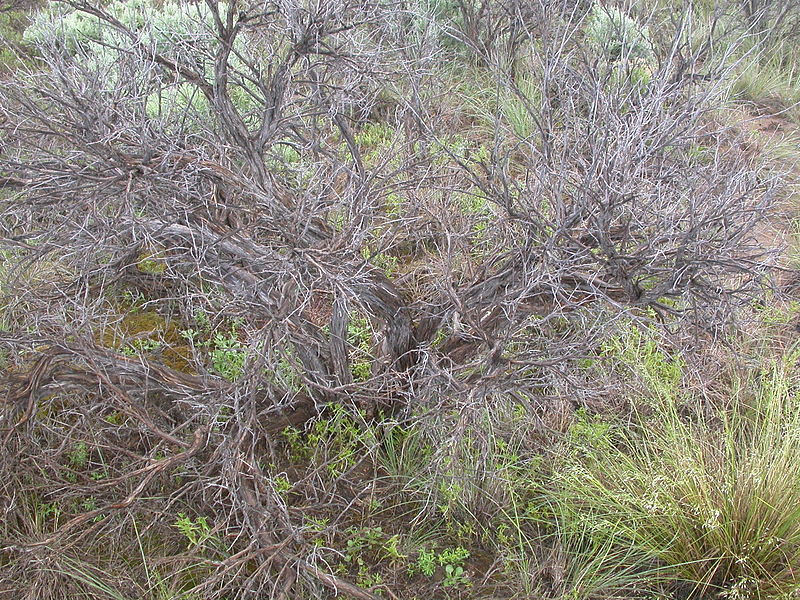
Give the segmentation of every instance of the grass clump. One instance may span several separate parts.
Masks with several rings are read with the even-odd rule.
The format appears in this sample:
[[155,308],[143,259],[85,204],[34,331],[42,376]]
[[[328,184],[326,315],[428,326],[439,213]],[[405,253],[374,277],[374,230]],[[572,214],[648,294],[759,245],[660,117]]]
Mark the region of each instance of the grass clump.
[[761,108],[763,112],[783,112],[790,108],[795,108],[800,100],[800,74],[797,69],[796,58],[786,58],[786,52],[780,49],[770,52],[762,52],[754,58],[743,63],[732,83],[731,93],[734,98],[745,102],[752,103]]
[[593,452],[570,462],[559,475],[561,491],[579,519],[590,520],[599,531],[608,530],[620,543],[632,545],[664,565],[664,574],[691,585],[693,591],[703,596],[713,592],[729,598],[763,598],[786,597],[799,589],[796,567],[800,562],[800,475],[796,467],[800,459],[800,404],[795,379],[786,361],[763,371],[748,385],[736,385],[730,410],[693,411],[690,419],[684,415],[677,401],[665,399],[648,419],[640,415],[632,428],[618,428],[613,445],[596,445]]

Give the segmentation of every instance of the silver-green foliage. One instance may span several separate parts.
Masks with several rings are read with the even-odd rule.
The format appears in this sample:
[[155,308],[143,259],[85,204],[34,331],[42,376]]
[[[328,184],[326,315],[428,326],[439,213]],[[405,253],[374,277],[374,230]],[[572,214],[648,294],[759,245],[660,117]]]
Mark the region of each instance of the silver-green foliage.
[[[211,32],[214,24],[212,13],[204,3],[190,4],[167,2],[158,7],[149,0],[116,0],[104,8],[105,13],[134,35],[110,25],[107,20],[96,15],[72,9],[67,3],[54,2],[50,10],[41,12],[26,30],[23,38],[27,43],[35,45],[56,44],[63,51],[73,55],[81,52],[100,53],[104,47],[110,56],[121,51],[129,51],[137,44],[151,46],[160,53],[172,53],[183,50],[197,55],[198,49],[209,48],[217,43]],[[224,15],[228,5],[221,3],[218,10]]]
[[[148,118],[170,118],[188,110],[203,115],[209,112],[208,100],[196,85],[185,82],[173,82],[155,69],[142,68],[155,53],[192,67],[209,82],[213,82],[213,57],[218,45],[213,15],[206,4],[167,2],[157,5],[150,0],[115,0],[104,8],[105,17],[74,9],[65,3],[55,2],[51,8],[38,14],[24,33],[24,41],[46,54],[56,53],[67,58],[74,58],[84,69],[101,74],[109,91],[124,84],[144,93],[144,111]],[[124,66],[134,56],[143,63],[133,70],[124,70]],[[247,105],[250,95],[232,89],[231,94]],[[228,4],[220,3],[217,10],[224,19]]]
[[627,59],[625,60],[640,59],[647,60],[652,58],[653,54],[649,31],[647,27],[640,24],[618,8],[596,3],[591,10],[585,30],[587,38],[592,45],[601,51],[609,60]]

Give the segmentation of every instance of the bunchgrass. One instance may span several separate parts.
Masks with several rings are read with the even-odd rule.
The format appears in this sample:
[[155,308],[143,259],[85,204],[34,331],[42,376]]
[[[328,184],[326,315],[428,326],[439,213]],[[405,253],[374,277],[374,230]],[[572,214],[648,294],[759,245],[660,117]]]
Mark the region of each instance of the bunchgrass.
[[573,599],[635,597],[646,588],[651,594],[656,592],[665,579],[665,574],[662,568],[632,540],[623,535],[617,535],[617,528],[623,529],[624,524],[607,521],[600,521],[591,515],[576,513],[564,502],[554,502],[553,506],[554,532],[549,541],[552,551],[551,562],[560,567],[560,579],[552,595]]
[[800,589],[797,571],[800,564],[800,401],[791,366],[798,355],[796,351],[784,362],[774,365],[733,389],[730,409],[689,411],[676,399],[664,399],[649,417],[639,417],[635,426],[618,429],[613,443],[568,460],[559,477],[564,500],[600,533],[605,527],[620,543],[623,539],[660,562],[675,579],[689,584],[699,597],[715,592],[729,598],[784,598]]
[[736,99],[761,105],[774,112],[786,111],[800,103],[800,71],[798,67],[796,46],[789,40],[782,40],[772,44],[764,42],[757,52],[751,51],[741,60],[732,83],[731,92]]

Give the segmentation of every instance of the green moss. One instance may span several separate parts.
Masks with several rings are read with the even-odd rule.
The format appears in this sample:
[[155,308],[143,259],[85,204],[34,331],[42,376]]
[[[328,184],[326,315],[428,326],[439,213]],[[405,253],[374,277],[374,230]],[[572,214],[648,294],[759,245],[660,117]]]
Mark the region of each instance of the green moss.
[[176,370],[189,373],[195,372],[192,366],[193,356],[192,348],[181,335],[179,325],[154,311],[135,311],[127,313],[114,328],[105,328],[96,334],[97,341],[103,346],[114,349],[126,354],[144,354]]
[[163,274],[166,270],[166,264],[163,252],[155,250],[150,250],[140,253],[136,267],[142,272],[149,274],[158,275]]

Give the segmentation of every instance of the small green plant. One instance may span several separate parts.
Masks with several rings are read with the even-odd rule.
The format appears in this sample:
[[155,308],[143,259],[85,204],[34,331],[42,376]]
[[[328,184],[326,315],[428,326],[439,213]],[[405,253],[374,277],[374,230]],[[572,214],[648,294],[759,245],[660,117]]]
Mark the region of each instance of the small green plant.
[[362,250],[362,255],[364,259],[370,262],[378,268],[382,270],[387,277],[391,277],[397,269],[398,263],[398,257],[381,252],[375,252],[369,247],[365,246]]
[[238,337],[235,325],[233,325],[228,333],[221,333],[217,332],[212,339],[212,348],[210,354],[212,365],[215,371],[221,376],[230,381],[235,381],[242,375],[247,355],[244,346]]
[[290,164],[297,163],[301,160],[301,155],[294,143],[289,140],[278,141],[274,146],[274,150],[280,159],[281,162]]
[[369,379],[371,375],[371,367],[369,362],[363,361],[359,361],[352,364],[352,373],[355,381],[358,382],[365,381]]
[[162,347],[162,342],[159,340],[147,338],[140,338],[134,340],[129,344],[121,348],[120,351],[123,355],[130,356],[134,356],[141,354],[155,351]]
[[381,527],[367,527],[362,529],[351,527],[346,532],[349,537],[346,543],[346,553],[345,560],[349,562],[360,561],[362,552],[368,549],[373,548],[380,547],[383,537],[383,533]]
[[194,319],[201,332],[208,334],[212,331],[212,324],[210,319],[207,313],[203,310],[197,310],[194,315]]
[[362,430],[352,415],[341,405],[332,405],[329,417],[315,420],[311,426],[304,431],[288,426],[283,432],[291,460],[299,462],[310,461],[314,465],[323,466],[331,477],[336,478],[355,465],[364,449],[369,432]]
[[667,352],[659,343],[658,333],[654,327],[641,327],[633,323],[622,325],[622,331],[617,335],[611,336],[601,345],[600,352],[601,357],[614,359],[613,363],[628,369],[645,384],[650,394],[657,398],[673,397],[677,392],[684,373],[685,363],[680,356]]
[[144,295],[141,291],[127,289],[122,292],[122,302],[129,313],[136,313],[144,309],[147,301]]
[[383,543],[382,550],[387,557],[394,562],[398,562],[408,556],[402,552],[400,548],[402,541],[402,535],[396,534],[391,536]]
[[48,503],[39,501],[36,501],[34,508],[34,519],[36,523],[38,531],[45,531],[45,523],[52,520],[56,524],[58,523],[59,519],[63,512],[59,505],[55,502]]
[[482,216],[490,214],[491,210],[489,206],[489,203],[485,196],[478,192],[472,193],[460,193],[455,195],[455,199],[464,214]]
[[494,216],[490,203],[480,191],[473,191],[468,193],[460,193],[454,194],[453,198],[459,211],[468,218],[471,228],[470,236],[471,254],[476,258],[480,259],[485,257],[490,248],[491,235]]
[[183,513],[179,513],[177,519],[172,525],[187,539],[187,550],[198,547],[213,538],[212,530],[204,516],[200,516],[193,520],[192,518]]
[[427,550],[423,548],[419,551],[416,562],[409,565],[408,570],[409,575],[413,575],[418,572],[428,577],[432,577],[435,572],[437,564],[436,557],[436,552],[432,550]]
[[241,320],[234,320],[230,325],[228,330],[215,331],[209,318],[205,311],[199,310],[193,315],[198,329],[188,328],[180,331],[179,335],[196,347],[207,349],[213,370],[220,376],[230,381],[236,381],[243,373],[247,357],[247,349],[239,337],[238,328],[241,324]]
[[450,522],[454,509],[459,509],[463,507],[462,499],[466,496],[464,486],[456,481],[457,479],[453,471],[448,470],[444,474],[444,480],[439,483],[438,488],[440,501],[437,507],[442,516],[446,518]]
[[602,451],[607,450],[611,444],[611,424],[598,415],[589,415],[585,408],[581,408],[575,411],[575,420],[568,430],[568,434],[569,448],[588,454],[594,453],[595,449]]
[[293,348],[286,348],[286,354],[278,358],[276,367],[273,369],[265,369],[264,374],[266,378],[282,388],[296,392],[300,391],[304,386],[301,378],[296,371],[292,361],[295,360]]
[[469,585],[469,580],[464,573],[463,567],[451,565],[444,566],[445,574],[442,584],[443,587],[449,587],[461,585]]
[[[359,585],[365,588],[370,589],[383,583],[383,577],[378,573],[371,573],[365,565],[359,568],[356,580]],[[373,590],[377,595],[381,595],[381,590]]]
[[191,328],[179,331],[179,335],[188,341],[193,342],[198,341],[200,334],[200,332]]
[[438,558],[439,564],[443,566],[459,566],[470,557],[470,553],[464,548],[459,546],[454,548],[446,548],[439,553]]
[[329,518],[306,517],[304,520],[305,524],[305,528],[310,531],[316,533],[321,533],[327,528],[329,524]]
[[432,347],[439,348],[444,342],[448,337],[448,332],[446,328],[441,328],[437,330],[435,335],[431,342]]
[[112,425],[119,426],[124,422],[124,415],[119,412],[114,412],[106,416],[104,420],[108,423]]
[[373,573],[369,570],[368,563],[374,563],[385,557],[387,544],[386,536],[381,527],[369,527],[361,528],[351,527],[346,532],[349,537],[347,540],[344,561],[357,569],[357,581],[361,586],[369,588],[380,584],[384,581],[379,574]]
[[91,511],[97,508],[97,499],[93,497],[89,497],[85,499],[80,503],[80,508],[85,511]]
[[353,350],[351,360],[351,366],[353,377],[355,381],[365,381],[371,377],[372,371],[371,348],[373,331],[369,320],[363,317],[352,317],[348,325],[347,336],[347,341]]
[[273,478],[273,482],[275,489],[280,495],[285,497],[291,490],[293,486],[292,485],[288,478],[282,475],[279,475]]
[[384,206],[385,212],[388,217],[398,217],[402,215],[405,201],[403,197],[396,193],[389,193],[386,197],[385,205]]
[[345,562],[354,564],[361,568],[365,566],[368,560],[377,561],[388,561],[392,563],[397,563],[407,557],[401,552],[400,547],[403,538],[400,534],[389,535],[383,531],[382,527],[364,527],[360,528],[352,527],[346,531],[348,538],[346,543]]
[[390,143],[395,135],[395,130],[390,125],[383,123],[370,122],[364,125],[361,130],[355,136],[355,140],[358,145],[366,148],[373,149]]
[[306,441],[301,430],[292,426],[288,426],[283,430],[282,435],[286,442],[292,459],[298,461],[302,461],[308,459],[312,453],[312,448]]
[[83,469],[88,465],[89,453],[87,444],[82,441],[74,444],[72,449],[68,455],[68,465],[74,469]]
[[470,553],[464,548],[460,546],[451,548],[446,548],[437,553],[435,550],[423,548],[419,551],[415,562],[408,565],[407,572],[411,577],[418,573],[430,578],[435,574],[437,567],[441,567],[444,575],[442,586],[447,587],[462,585],[468,585],[469,581],[465,573],[463,563],[470,557]]

